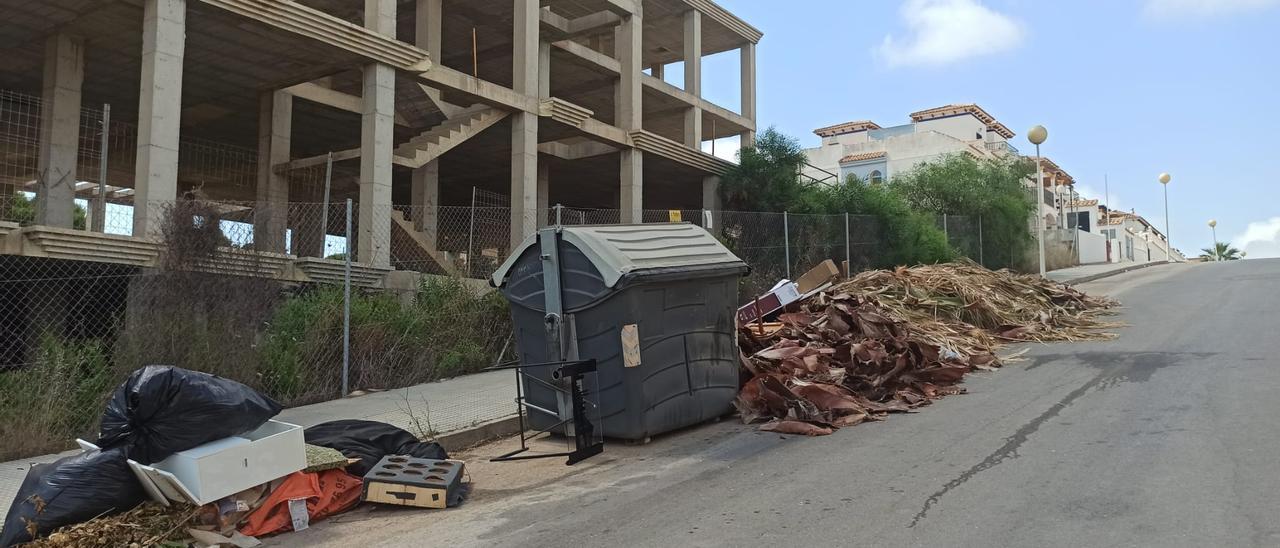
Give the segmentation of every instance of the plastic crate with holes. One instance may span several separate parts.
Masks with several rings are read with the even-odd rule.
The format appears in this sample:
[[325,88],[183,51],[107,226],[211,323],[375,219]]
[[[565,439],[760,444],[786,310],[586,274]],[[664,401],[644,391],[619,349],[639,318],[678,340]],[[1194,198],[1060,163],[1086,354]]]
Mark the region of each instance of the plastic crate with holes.
[[444,508],[457,505],[462,496],[461,487],[464,465],[463,461],[426,459],[409,456],[390,455],[383,458],[364,477],[362,500],[370,502],[429,508]]

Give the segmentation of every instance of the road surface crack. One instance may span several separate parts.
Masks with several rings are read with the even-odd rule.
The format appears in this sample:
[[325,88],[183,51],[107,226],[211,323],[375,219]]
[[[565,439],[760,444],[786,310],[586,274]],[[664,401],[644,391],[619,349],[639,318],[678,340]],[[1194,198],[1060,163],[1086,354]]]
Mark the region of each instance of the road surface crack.
[[1017,451],[1021,445],[1047,421],[1057,416],[1061,411],[1095,387],[1110,375],[1104,372],[1069,393],[1062,399],[1040,415],[1022,426],[1011,436],[1006,438],[1003,445],[980,462],[950,481],[928,498],[921,509],[913,518],[907,528],[913,528],[924,519],[929,511],[945,494],[966,482],[980,473],[992,468],[1011,458],[1017,457]]

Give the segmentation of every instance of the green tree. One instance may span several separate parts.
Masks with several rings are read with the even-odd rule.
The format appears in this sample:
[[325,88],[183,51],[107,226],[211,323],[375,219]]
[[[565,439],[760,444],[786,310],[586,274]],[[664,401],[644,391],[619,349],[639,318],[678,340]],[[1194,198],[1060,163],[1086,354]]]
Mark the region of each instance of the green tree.
[[[16,222],[24,226],[34,224],[36,216],[36,207],[33,199],[28,197],[23,193],[19,192],[12,195],[10,200],[9,209],[4,216],[6,220]],[[81,230],[87,229],[87,211],[76,203],[73,213],[73,228]]]
[[775,212],[794,211],[804,200],[804,195],[809,187],[801,183],[799,173],[806,161],[806,157],[798,141],[781,133],[771,127],[758,135],[754,145],[741,148],[738,154],[740,162],[723,176],[720,188],[725,211]]
[[879,252],[869,259],[869,266],[883,268],[904,265],[944,262],[954,259],[954,254],[948,244],[946,236],[935,224],[933,215],[913,209],[905,198],[888,185],[870,184],[851,174],[839,185],[819,186],[807,195],[807,205],[811,212],[837,214],[845,213],[874,216],[879,227],[876,239],[880,244]]
[[1217,242],[1213,248],[1203,248],[1200,258],[1206,260],[1215,260],[1232,261],[1241,259],[1241,251],[1237,248],[1232,247],[1229,242]]
[[1027,191],[1025,183],[1034,173],[1034,164],[1023,158],[977,160],[967,155],[951,155],[937,161],[924,163],[908,172],[894,176],[890,185],[913,209],[937,214],[962,215],[981,218],[984,258],[989,265],[1001,267],[1011,266],[1016,262],[1022,251],[1033,239],[1029,221],[1036,210],[1035,197]]

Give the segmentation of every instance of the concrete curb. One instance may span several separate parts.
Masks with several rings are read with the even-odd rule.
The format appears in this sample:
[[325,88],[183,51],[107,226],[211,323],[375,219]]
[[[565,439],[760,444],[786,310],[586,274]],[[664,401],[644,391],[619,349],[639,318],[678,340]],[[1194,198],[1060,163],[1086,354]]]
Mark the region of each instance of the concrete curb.
[[454,452],[473,447],[489,441],[517,434],[520,430],[520,421],[518,416],[512,415],[507,417],[483,423],[469,428],[440,435],[434,440],[447,450],[445,451]]
[[1155,261],[1145,263],[1137,264],[1114,270],[1086,276],[1061,282],[1068,285],[1075,285],[1089,282],[1133,271],[1159,265],[1164,265],[1171,264],[1167,261]]

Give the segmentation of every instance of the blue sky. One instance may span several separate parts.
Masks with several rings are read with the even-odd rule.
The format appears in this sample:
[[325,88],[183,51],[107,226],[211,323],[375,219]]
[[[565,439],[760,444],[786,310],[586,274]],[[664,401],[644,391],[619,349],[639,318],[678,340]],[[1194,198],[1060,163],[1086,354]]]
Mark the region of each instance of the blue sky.
[[[1218,219],[1218,238],[1247,246],[1250,257],[1280,256],[1280,103],[1280,0],[902,0],[718,0],[725,7],[766,33],[758,51],[758,115],[760,127],[774,126],[810,147],[818,144],[813,128],[858,119],[871,119],[885,126],[907,123],[909,112],[950,103],[976,102],[1019,134],[1013,143],[1026,153],[1033,149],[1025,140],[1025,130],[1038,122],[1051,132],[1043,152],[1074,176],[1082,193],[1100,198],[1108,176],[1113,207],[1136,210],[1160,227],[1165,222],[1158,173],[1170,172],[1169,201],[1173,245],[1189,253],[1212,243],[1207,220]],[[739,104],[737,53],[727,53],[704,60],[704,92],[709,99],[732,108]],[[668,69],[667,79],[680,79],[679,71]],[[721,143],[718,152],[734,148],[734,143]]]

